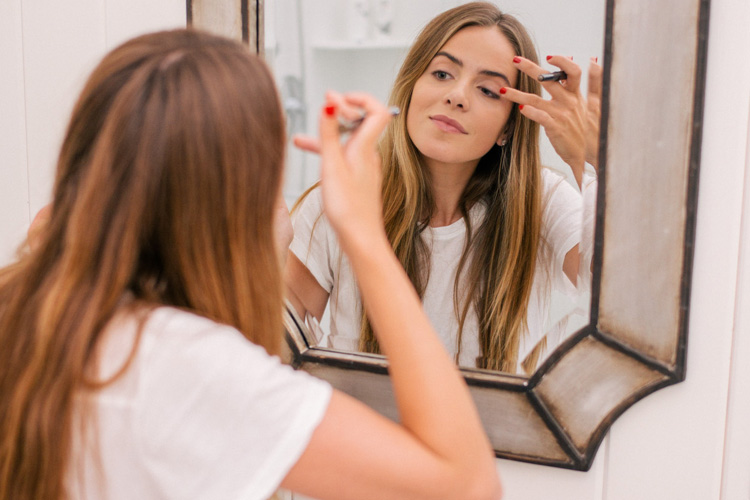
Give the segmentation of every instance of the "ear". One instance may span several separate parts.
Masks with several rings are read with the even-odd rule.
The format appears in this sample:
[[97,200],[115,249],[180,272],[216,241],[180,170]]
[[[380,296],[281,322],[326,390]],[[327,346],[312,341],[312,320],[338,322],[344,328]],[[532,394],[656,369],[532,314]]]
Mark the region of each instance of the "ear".
[[507,145],[511,138],[513,134],[515,126],[515,117],[511,115],[504,127],[497,140],[496,144],[501,147]]

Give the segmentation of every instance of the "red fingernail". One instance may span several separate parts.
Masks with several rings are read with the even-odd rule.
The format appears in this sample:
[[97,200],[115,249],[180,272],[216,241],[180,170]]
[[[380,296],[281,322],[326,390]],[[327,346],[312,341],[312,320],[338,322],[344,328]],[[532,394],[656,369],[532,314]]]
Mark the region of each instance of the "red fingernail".
[[522,110],[524,107],[524,105],[522,104],[519,105],[519,110]]
[[508,90],[504,87],[502,87],[499,92],[501,93],[499,94],[505,94],[507,91]]
[[598,63],[598,57],[594,57],[594,62]]
[[569,59],[572,60],[573,60],[573,56],[569,56]]
[[554,56],[549,55],[547,57],[546,55],[546,60],[548,61]]
[[327,105],[324,109],[325,113],[329,116],[333,116],[335,113],[336,109],[335,105]]
[[521,62],[521,58],[517,56],[516,55],[513,59],[514,64],[515,63],[519,63]]

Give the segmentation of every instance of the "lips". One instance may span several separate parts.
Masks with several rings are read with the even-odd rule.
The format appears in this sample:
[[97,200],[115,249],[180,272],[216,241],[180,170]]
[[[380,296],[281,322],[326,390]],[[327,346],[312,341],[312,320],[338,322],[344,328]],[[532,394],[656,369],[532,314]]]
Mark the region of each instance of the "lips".
[[468,133],[459,122],[448,117],[444,115],[434,115],[429,118],[441,129],[446,132],[453,133],[457,133],[466,134]]

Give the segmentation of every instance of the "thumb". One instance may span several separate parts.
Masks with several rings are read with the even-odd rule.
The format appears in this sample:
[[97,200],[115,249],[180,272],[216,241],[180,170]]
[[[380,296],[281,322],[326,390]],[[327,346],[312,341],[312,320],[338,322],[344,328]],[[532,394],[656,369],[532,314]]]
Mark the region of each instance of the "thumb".
[[340,142],[339,123],[337,117],[337,107],[329,102],[322,110],[319,122],[320,145],[321,165],[321,177],[324,179],[332,174],[336,174],[337,170],[344,164],[344,160],[343,149]]

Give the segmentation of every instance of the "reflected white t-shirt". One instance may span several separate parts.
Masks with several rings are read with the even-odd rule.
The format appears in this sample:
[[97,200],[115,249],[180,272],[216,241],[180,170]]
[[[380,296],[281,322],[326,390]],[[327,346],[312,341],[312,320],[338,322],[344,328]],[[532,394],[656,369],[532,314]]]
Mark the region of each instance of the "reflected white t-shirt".
[[[162,307],[151,312],[146,323],[134,358],[124,374],[102,390],[78,396],[77,405],[90,404],[95,414],[94,425],[85,427],[88,441],[84,444],[84,433],[74,425],[73,459],[68,472],[67,483],[71,498],[95,500],[138,499],[265,499],[271,496],[304,450],[327,408],[332,390],[327,383],[292,369],[247,340],[235,329],[178,309]],[[132,350],[138,323],[133,315],[118,315],[107,327],[101,351],[99,374],[106,379],[117,372]]]
[[[519,348],[519,373],[523,373],[520,364],[544,335],[548,336],[548,345],[556,345],[566,334],[565,318],[550,316],[550,298],[553,291],[559,296],[568,298],[571,304],[577,303],[578,291],[563,272],[563,263],[566,253],[581,241],[582,205],[581,193],[556,172],[542,168],[543,208],[541,236],[548,248],[547,258],[538,258],[529,303],[527,318],[528,331],[522,336]],[[294,236],[290,249],[310,271],[322,288],[329,292],[330,329],[326,339],[326,347],[350,351],[358,351],[361,316],[361,303],[356,281],[348,260],[339,247],[335,233],[323,214],[320,189],[314,189],[305,199],[292,216]],[[458,344],[458,318],[454,304],[454,283],[466,236],[465,222],[463,218],[446,227],[428,227],[421,235],[430,250],[430,272],[423,296],[423,308],[450,356],[458,355],[459,366],[475,367],[480,351],[477,335],[477,317],[473,307],[469,310],[462,334],[460,350]],[[473,231],[477,228],[483,219],[486,209],[482,204],[476,204],[469,212]]]

